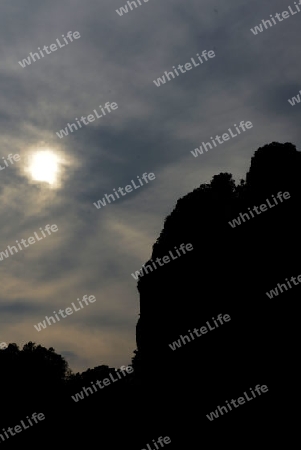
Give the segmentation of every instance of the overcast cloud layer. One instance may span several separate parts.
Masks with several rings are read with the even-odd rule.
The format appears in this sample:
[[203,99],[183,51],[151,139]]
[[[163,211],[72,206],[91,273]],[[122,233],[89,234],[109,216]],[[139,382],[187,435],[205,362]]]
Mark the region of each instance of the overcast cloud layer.
[[[0,27],[0,128],[1,156],[19,153],[22,160],[0,172],[1,218],[0,252],[48,224],[58,224],[58,232],[0,262],[2,285],[0,297],[0,342],[15,342],[21,346],[30,340],[55,349],[66,357],[74,371],[105,364],[116,367],[130,363],[135,347],[135,328],[139,312],[139,296],[132,275],[150,256],[152,247],[162,228],[164,219],[179,198],[220,172],[230,171],[237,181],[245,175],[253,152],[260,146],[273,141],[300,143],[300,105],[292,107],[287,101],[301,89],[300,74],[301,70],[299,36],[301,12],[255,36],[249,30],[273,13],[285,11],[294,1],[184,0],[150,0],[121,17],[114,11],[125,4],[125,0],[45,0],[15,0],[1,2]],[[45,183],[32,183],[24,171],[26,159],[31,152],[47,147],[52,149],[65,159],[60,188],[52,189]],[[39,333],[33,326],[55,310],[64,309],[85,294],[95,295],[97,302]],[[145,172],[154,172],[157,179],[98,211],[92,204],[115,188],[122,187]],[[117,110],[60,140],[55,133],[77,117],[86,116],[108,101],[118,103]],[[190,152],[212,136],[220,135],[243,120],[253,122],[253,128],[195,159]],[[216,57],[158,88],[152,81],[174,66],[184,64],[204,50],[214,50]],[[79,39],[24,68],[17,63],[45,45],[49,46],[69,31],[79,31]]]

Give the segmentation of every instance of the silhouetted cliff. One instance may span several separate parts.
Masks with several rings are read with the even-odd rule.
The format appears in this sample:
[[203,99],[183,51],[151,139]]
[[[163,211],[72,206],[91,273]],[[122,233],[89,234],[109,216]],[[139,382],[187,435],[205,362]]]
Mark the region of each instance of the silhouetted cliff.
[[[184,244],[191,243],[194,250],[140,277],[138,284],[141,314],[137,326],[137,352],[134,362],[135,371],[140,374],[143,386],[148,386],[149,399],[156,395],[163,395],[166,402],[173,406],[175,428],[185,430],[183,413],[190,410],[192,403],[197,402],[198,416],[187,414],[187,425],[193,427],[193,420],[204,432],[225,426],[229,430],[248,428],[250,422],[258,427],[256,435],[267,433],[267,416],[271,422],[284,391],[280,380],[287,372],[291,309],[287,306],[290,301],[299,299],[301,288],[297,286],[270,300],[266,292],[288,279],[301,273],[296,254],[300,247],[298,239],[301,220],[299,212],[301,197],[301,155],[292,144],[280,144],[275,142],[258,149],[254,154],[246,179],[236,186],[230,174],[224,173],[214,176],[210,184],[204,184],[178,201],[174,210],[165,220],[163,230],[153,247],[152,258],[146,266]],[[227,400],[237,397],[259,383],[269,386],[269,395],[235,412],[237,416],[219,418],[213,425],[205,415]],[[219,314],[229,314],[232,320],[198,337],[192,332],[212,321]],[[233,227],[228,223],[239,216],[242,223]],[[169,345],[178,340],[182,347],[172,350]],[[248,213],[242,220],[240,213]],[[264,203],[266,208],[258,209]],[[256,205],[258,213],[253,210]]]

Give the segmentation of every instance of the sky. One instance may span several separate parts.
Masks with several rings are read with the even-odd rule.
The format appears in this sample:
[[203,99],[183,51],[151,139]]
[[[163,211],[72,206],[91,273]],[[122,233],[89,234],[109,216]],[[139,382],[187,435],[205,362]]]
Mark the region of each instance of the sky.
[[[29,340],[54,349],[66,358],[74,372],[104,364],[117,368],[130,363],[136,348],[135,329],[139,314],[139,298],[135,280],[131,275],[149,259],[166,217],[173,209],[178,199],[221,172],[230,172],[237,182],[246,175],[252,155],[257,148],[273,141],[292,142],[299,148],[301,104],[292,106],[287,102],[301,90],[299,36],[301,12],[255,35],[249,30],[273,15],[295,7],[293,1],[187,0],[151,0],[121,16],[115,11],[126,4],[126,0],[44,0],[2,0],[0,8],[0,141],[2,168],[0,172],[0,252],[37,232],[48,224],[56,224],[59,230],[0,261],[1,286],[0,303],[0,342],[14,342],[21,347]],[[46,151],[59,161],[56,183],[33,179],[33,157]],[[242,121],[251,121],[254,127],[195,158],[190,152],[217,134],[221,135]],[[98,209],[92,204],[119,187],[124,187],[145,172],[155,174],[155,179],[114,202]],[[95,302],[39,332],[33,326],[60,309],[65,309],[85,295],[95,295]],[[204,50],[215,52],[215,57],[158,87],[152,82],[174,67],[189,62]],[[118,108],[61,139],[55,134],[80,117],[86,117],[107,102],[117,102]],[[24,67],[18,63],[40,48],[63,40],[69,31],[80,33],[79,38]],[[8,154],[20,154],[20,160],[9,163]],[[49,161],[39,172],[51,169]]]

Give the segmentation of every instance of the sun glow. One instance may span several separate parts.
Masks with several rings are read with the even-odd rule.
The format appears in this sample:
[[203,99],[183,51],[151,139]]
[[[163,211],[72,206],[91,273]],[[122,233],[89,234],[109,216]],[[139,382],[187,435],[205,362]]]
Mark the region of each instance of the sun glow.
[[31,155],[28,170],[33,180],[39,181],[46,182],[52,185],[56,183],[58,175],[60,168],[60,160],[57,155],[53,152],[49,150],[45,150],[43,151],[37,151]]

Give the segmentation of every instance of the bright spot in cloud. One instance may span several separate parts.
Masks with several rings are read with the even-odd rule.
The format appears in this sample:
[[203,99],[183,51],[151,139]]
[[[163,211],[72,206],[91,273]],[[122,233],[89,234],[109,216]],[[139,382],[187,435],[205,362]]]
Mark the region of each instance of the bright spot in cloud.
[[52,185],[57,181],[58,175],[60,168],[60,160],[57,155],[53,152],[49,150],[39,151],[31,155],[28,170],[33,180],[39,181],[46,182]]

